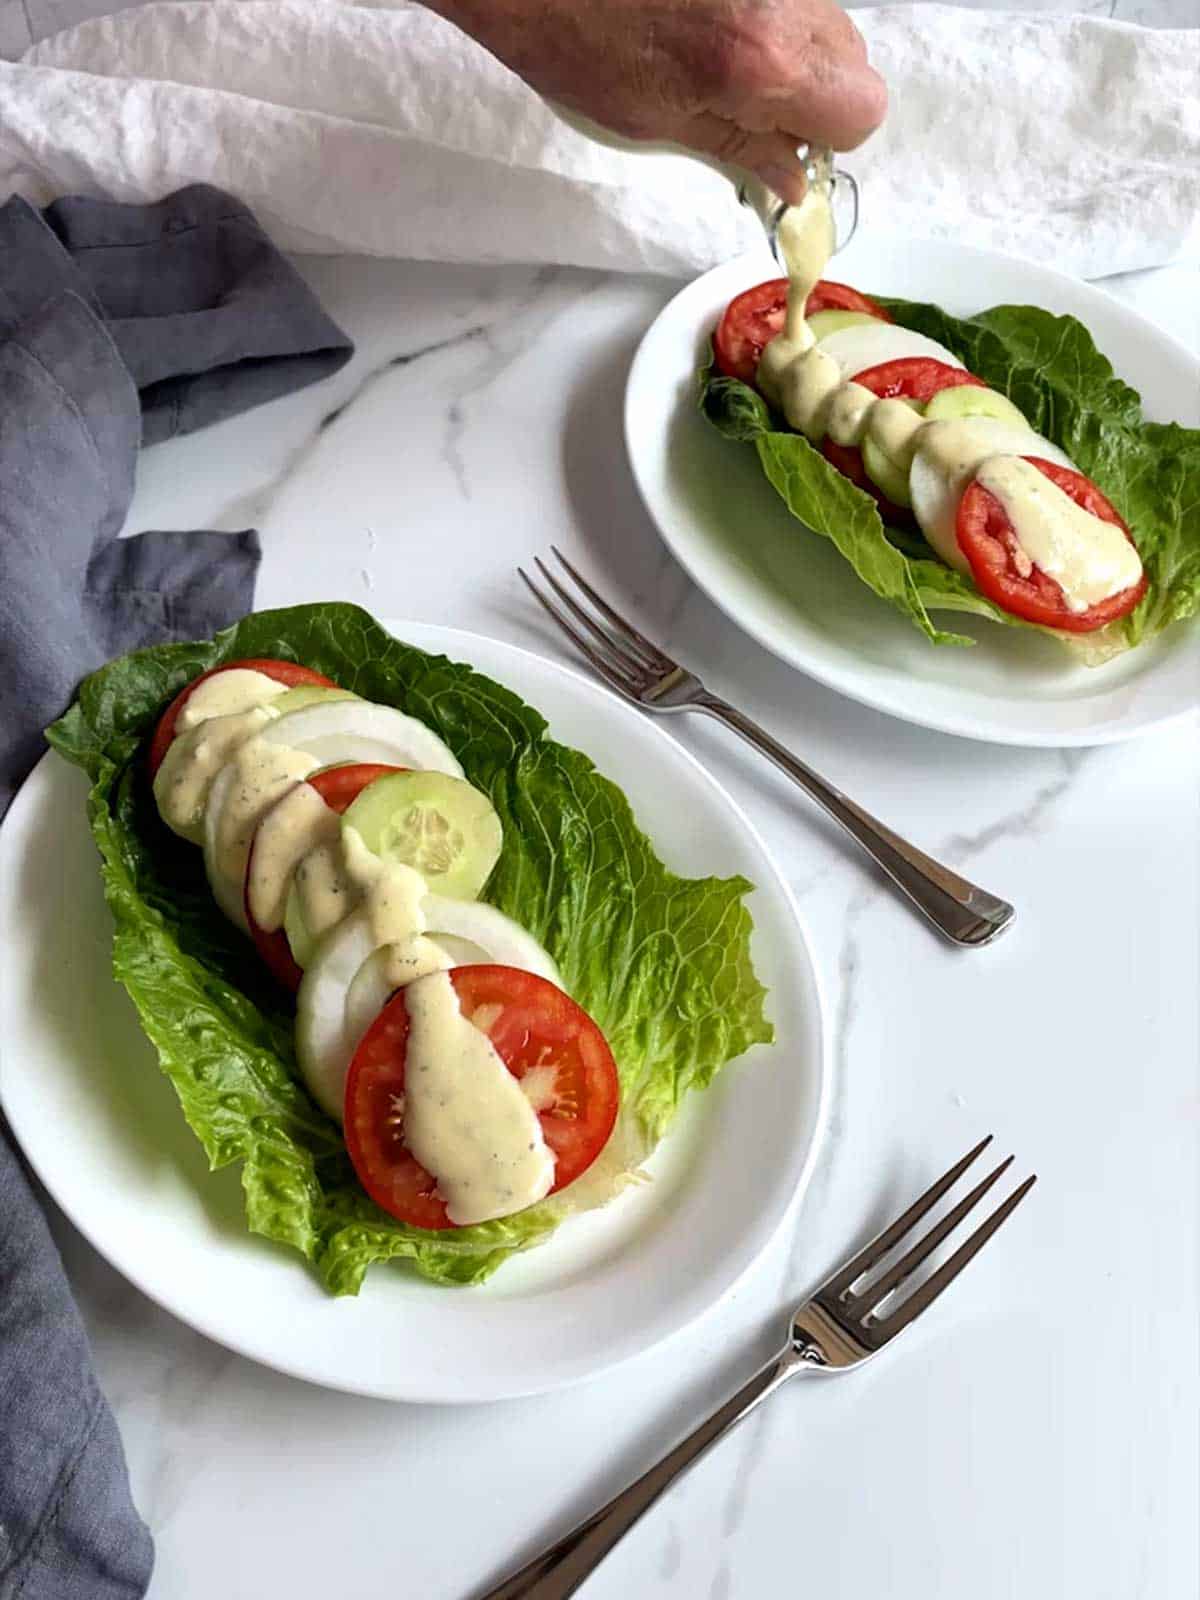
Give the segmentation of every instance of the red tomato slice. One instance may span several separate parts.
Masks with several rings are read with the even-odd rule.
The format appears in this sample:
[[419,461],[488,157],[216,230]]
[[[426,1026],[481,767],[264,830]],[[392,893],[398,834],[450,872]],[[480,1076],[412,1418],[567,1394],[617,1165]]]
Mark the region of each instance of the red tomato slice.
[[[756,285],[730,302],[714,334],[714,351],[717,367],[725,375],[753,385],[763,349],[783,328],[786,313],[788,280],[780,278]],[[820,310],[837,309],[860,311],[887,321],[892,320],[879,306],[850,287],[822,279],[813,289],[806,304],[806,313],[811,315]]]
[[788,279],[780,278],[759,284],[735,297],[727,307],[714,333],[714,352],[717,366],[721,373],[753,386],[759,360],[765,345],[782,330],[786,313]]
[[915,521],[912,511],[893,502],[887,497],[866,471],[861,452],[857,446],[840,446],[827,437],[822,442],[820,447],[823,455],[845,476],[870,495],[876,501],[884,521],[895,526],[909,526]]
[[[335,813],[343,814],[363,788],[380,776],[407,769],[376,763],[357,763],[324,769],[311,775],[306,781]],[[248,856],[243,895],[243,902],[250,933],[259,955],[278,981],[293,992],[298,989],[303,973],[293,956],[284,928],[267,931],[257,924],[250,909],[249,888],[253,859],[253,842]]]
[[806,303],[806,317],[827,310],[843,310],[861,312],[889,323],[893,320],[886,311],[869,297],[846,285],[830,280],[821,279],[815,286]]
[[305,781],[317,791],[331,810],[340,815],[345,812],[365,787],[378,778],[387,774],[409,770],[398,766],[374,763],[350,763],[323,769],[312,774]]
[[[483,1007],[499,1009],[487,1032],[508,1070],[520,1080],[531,1067],[554,1065],[556,1100],[538,1115],[544,1135],[556,1158],[554,1191],[566,1186],[590,1166],[606,1144],[616,1119],[619,1097],[617,1070],[608,1044],[598,1026],[568,995],[544,978],[510,967],[480,964],[457,967],[449,974],[465,1016]],[[452,1227],[434,1180],[406,1148],[396,1105],[404,1090],[408,1018],[402,989],[390,1000],[361,1041],[349,1066],[345,1103],[345,1133],[349,1153],[363,1188],[380,1207],[403,1222],[429,1230]]]
[[236,669],[250,669],[261,673],[289,687],[308,685],[327,687],[338,687],[331,680],[307,667],[288,661],[263,658],[249,658],[228,663],[199,675],[181,690],[164,712],[155,729],[148,756],[150,774],[153,778],[175,736],[176,723],[180,712],[190,696],[200,683],[221,672]]
[[[1060,584],[1035,566],[1027,578],[1021,575],[1014,560],[1019,547],[1012,525],[1000,502],[977,482],[969,483],[957,510],[957,538],[971,568],[973,578],[982,593],[1006,611],[1029,621],[1072,632],[1091,632],[1127,614],[1139,603],[1147,588],[1146,574],[1136,583],[1079,614],[1068,609]],[[1120,526],[1133,543],[1129,527],[1094,483],[1079,473],[1036,457],[1024,457],[1082,508],[1104,521]]]
[[[985,387],[982,381],[966,371],[926,357],[901,358],[875,366],[855,375],[852,381],[868,389],[880,398],[911,398],[923,404],[942,388],[970,385]],[[821,444],[822,453],[846,476],[875,499],[885,522],[900,526],[912,525],[915,519],[911,511],[890,501],[867,474],[859,447],[838,445],[827,438]]]
[[987,387],[983,380],[961,368],[957,368],[929,357],[908,357],[889,361],[855,374],[852,381],[868,389],[880,398],[906,398],[925,403],[943,389],[967,385]]

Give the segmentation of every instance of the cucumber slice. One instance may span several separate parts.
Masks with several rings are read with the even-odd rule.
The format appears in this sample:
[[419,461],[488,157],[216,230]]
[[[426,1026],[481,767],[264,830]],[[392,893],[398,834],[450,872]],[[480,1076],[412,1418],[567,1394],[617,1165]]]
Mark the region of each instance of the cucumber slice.
[[356,828],[368,848],[379,856],[411,866],[425,877],[431,890],[445,897],[468,900],[478,895],[497,861],[502,843],[501,823],[488,798],[463,780],[432,772],[406,772],[385,776],[368,785],[345,812],[343,826]]
[[294,961],[304,970],[310,965],[316,941],[309,931],[300,904],[299,896],[293,883],[289,888],[286,901],[283,925]]
[[818,341],[841,329],[860,324],[882,320],[863,312],[835,309],[817,311],[805,319],[814,337]]
[[968,417],[989,417],[1016,427],[1027,428],[1028,424],[1024,416],[1014,404],[996,391],[971,385],[961,385],[943,389],[933,396],[926,406],[925,415],[928,421],[957,419]]
[[870,478],[893,503],[911,508],[908,473],[896,464],[870,437],[865,436],[861,445],[863,465]]
[[[341,818],[331,813],[337,831],[332,839],[321,839],[316,850],[306,853],[293,873],[284,907],[283,927],[296,963],[302,968],[308,968],[317,943],[357,907],[362,897],[348,865],[341,828]],[[332,920],[309,921],[310,900],[302,887],[302,879],[312,873],[316,874],[317,883],[332,892],[322,895],[323,919],[332,915]]]
[[346,700],[358,700],[359,697],[346,690],[315,685],[300,685],[287,690],[270,702],[272,709],[278,714],[282,715],[311,705],[329,701]]

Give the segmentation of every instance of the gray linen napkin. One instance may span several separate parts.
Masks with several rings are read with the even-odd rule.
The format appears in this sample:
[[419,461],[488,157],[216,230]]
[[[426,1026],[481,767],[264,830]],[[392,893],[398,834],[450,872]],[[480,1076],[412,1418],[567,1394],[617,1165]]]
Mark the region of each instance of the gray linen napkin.
[[259,551],[255,534],[149,533],[115,543],[131,498],[136,449],[247,410],[335,371],[350,358],[352,346],[244,207],[214,188],[194,186],[147,207],[67,197],[40,213],[16,196],[0,208],[0,818],[42,746],[39,731],[63,709],[80,677],[112,655],[161,638],[200,638],[248,609]]
[[[0,818],[43,747],[41,731],[67,704],[79,678],[113,655],[152,641],[204,637],[250,609],[259,550],[256,533],[150,532],[118,539],[132,496],[137,448],[230,416],[338,370],[353,348],[242,205],[201,185],[140,208],[81,198],[63,199],[41,214],[17,197],[0,206]],[[144,1593],[154,1557],[150,1537],[131,1503],[120,1437],[93,1375],[86,1337],[41,1211],[0,1117],[0,1600],[129,1600]]]
[[0,1116],[0,1598],[13,1600],[134,1600],[145,1592],[153,1562],[153,1544],[130,1499],[122,1447],[113,1417],[96,1384],[87,1339],[42,1211],[6,1138],[6,1125]]

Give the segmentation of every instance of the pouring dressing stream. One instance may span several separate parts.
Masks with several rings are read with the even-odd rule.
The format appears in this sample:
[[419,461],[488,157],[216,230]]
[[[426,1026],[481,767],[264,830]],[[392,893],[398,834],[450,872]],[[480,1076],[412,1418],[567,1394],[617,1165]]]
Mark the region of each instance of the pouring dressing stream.
[[[799,206],[781,208],[757,195],[753,201],[786,270],[788,287],[784,329],[763,348],[755,385],[796,430],[818,446],[825,437],[844,447],[870,445],[885,458],[898,481],[905,484],[917,451],[947,480],[965,482],[964,461],[971,461],[972,473],[1003,508],[1012,530],[1014,564],[1022,577],[1038,568],[1059,584],[1067,608],[1077,615],[1138,583],[1143,571],[1139,555],[1122,528],[1081,507],[1021,457],[1038,457],[1041,440],[1029,430],[1029,448],[991,449],[979,419],[967,417],[955,422],[927,422],[914,401],[879,397],[849,374],[834,353],[818,344],[806,318],[806,303],[839,245],[831,198],[835,180],[828,158],[812,165],[808,192]],[[968,562],[955,540],[938,542],[937,551],[949,565],[968,572]],[[939,352],[934,358],[961,366],[949,352]]]

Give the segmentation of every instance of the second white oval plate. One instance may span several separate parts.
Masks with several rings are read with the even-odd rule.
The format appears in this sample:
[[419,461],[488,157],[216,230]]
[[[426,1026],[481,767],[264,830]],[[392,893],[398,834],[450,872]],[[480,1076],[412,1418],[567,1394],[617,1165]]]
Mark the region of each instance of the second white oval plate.
[[146,1294],[204,1334],[259,1362],[318,1384],[385,1398],[441,1402],[490,1400],[547,1390],[587,1377],[677,1332],[724,1296],[762,1251],[808,1182],[826,1117],[827,1067],[818,979],[794,902],[751,824],[701,766],[654,723],[578,674],[504,643],[437,626],[391,623],[397,637],[467,662],[515,691],[547,716],[554,737],[585,750],[623,788],[663,860],[680,874],[743,874],[752,881],[753,955],[776,1030],[775,1047],[755,1047],[686,1106],[648,1166],[655,1180],[595,1213],[568,1221],[549,1243],[512,1260],[481,1288],[448,1290],[386,1265],[372,1268],[357,1298],[333,1299],[322,1290],[297,1254],[248,1233],[236,1167],[211,1174],[126,996],[111,977],[111,926],[86,817],[83,775],[48,754],[19,793],[0,832],[0,991],[5,998],[0,1097],[21,1146],[48,1190],[92,1245]]
[[[936,647],[860,582],[832,545],[798,525],[762,474],[753,448],[723,440],[695,409],[695,373],[712,330],[731,297],[778,271],[770,256],[754,254],[714,269],[674,297],[647,332],[630,371],[624,420],[630,461],[642,498],[670,549],[699,586],[745,631],[789,664],[867,706],[933,729],[992,742],[1048,746],[1091,745],[1129,738],[1192,710],[1200,681],[1200,625],[1189,621],[1099,669],[1075,666],[1053,640],[953,613],[941,614],[953,628],[977,638],[975,648]],[[868,291],[933,302],[960,316],[1002,303],[1027,303],[1080,318],[1121,376],[1139,390],[1148,418],[1200,426],[1200,371],[1185,349],[1103,292],[1044,268],[994,253],[937,241],[911,241],[862,232],[836,260],[835,277]]]

